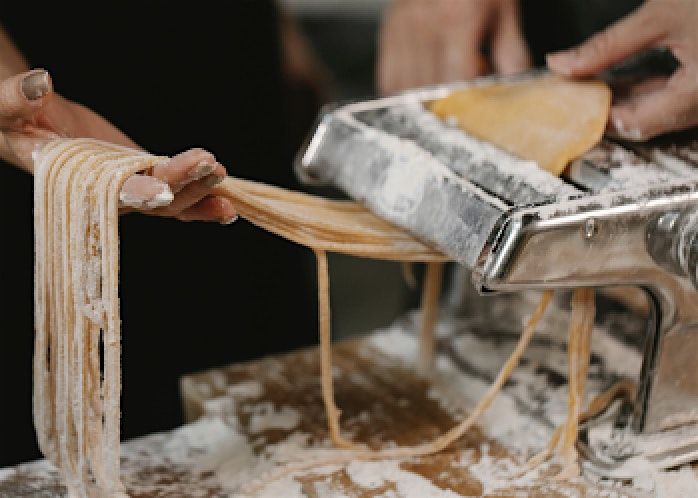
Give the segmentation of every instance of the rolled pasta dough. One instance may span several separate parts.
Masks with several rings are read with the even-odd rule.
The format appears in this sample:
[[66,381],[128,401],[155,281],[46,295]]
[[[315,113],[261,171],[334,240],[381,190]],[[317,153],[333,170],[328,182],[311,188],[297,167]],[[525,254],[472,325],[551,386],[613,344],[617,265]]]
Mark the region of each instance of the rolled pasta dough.
[[455,120],[460,127],[477,138],[490,142],[520,158],[536,161],[540,167],[557,176],[561,174],[569,163],[589,150],[600,141],[606,125],[611,101],[611,92],[605,83],[598,81],[574,81],[555,76],[548,76],[513,82],[486,84],[454,92],[450,95],[431,104],[431,110],[444,120]]

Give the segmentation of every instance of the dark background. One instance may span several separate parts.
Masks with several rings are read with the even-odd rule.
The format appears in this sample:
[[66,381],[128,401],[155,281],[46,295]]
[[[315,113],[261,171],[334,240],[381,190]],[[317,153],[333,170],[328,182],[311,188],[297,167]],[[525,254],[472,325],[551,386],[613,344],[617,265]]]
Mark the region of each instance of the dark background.
[[[171,155],[194,145],[213,151],[231,174],[298,189],[289,165],[323,100],[308,87],[282,77],[278,12],[272,1],[236,0],[232,2],[101,2],[92,8],[55,2],[1,2],[0,20],[33,65],[50,69],[58,92],[103,114],[149,151]],[[182,423],[177,380],[182,374],[316,343],[314,264],[309,252],[240,222],[228,228],[210,224],[187,224],[131,214],[122,219],[121,278],[123,333],[123,438],[128,438],[170,428]],[[31,419],[31,375],[33,304],[32,178],[23,173],[0,164],[0,387],[0,467],[38,457]],[[402,288],[398,266],[336,257],[331,260],[335,330],[338,336],[364,331],[384,323],[415,299]],[[377,16],[322,15],[303,18],[303,25],[323,59],[335,73],[335,97],[344,99],[372,94]],[[639,2],[524,0],[526,31],[541,63],[544,52],[574,44]]]
[[[103,114],[148,150],[170,155],[195,145],[213,151],[231,174],[289,187],[296,187],[289,166],[299,140],[311,123],[318,105],[312,95],[286,84],[281,77],[277,15],[272,2],[260,0],[228,2],[123,2],[90,12],[58,2],[41,2],[41,14],[28,2],[1,3],[0,18],[32,65],[50,69],[58,92]],[[181,422],[177,379],[185,373],[314,343],[316,332],[312,259],[307,251],[243,223],[227,227],[204,223],[186,223],[131,214],[121,220],[121,283],[123,334],[123,436],[127,438],[175,426]],[[32,186],[30,177],[3,165],[0,176],[3,313],[0,347],[1,408],[0,413],[0,466],[37,457],[31,418],[32,294]],[[296,109],[306,107],[305,116],[286,115],[292,100]]]

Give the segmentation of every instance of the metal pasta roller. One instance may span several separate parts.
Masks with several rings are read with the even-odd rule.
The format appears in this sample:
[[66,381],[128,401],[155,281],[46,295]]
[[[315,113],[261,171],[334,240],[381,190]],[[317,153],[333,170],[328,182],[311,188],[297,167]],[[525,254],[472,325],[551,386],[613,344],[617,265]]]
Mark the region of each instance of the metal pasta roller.
[[308,144],[299,157],[295,169],[304,182],[335,186],[385,219],[426,240],[469,269],[480,293],[541,289],[630,285],[644,288],[652,304],[644,341],[644,360],[631,423],[633,434],[650,437],[679,430],[686,445],[672,446],[670,457],[675,464],[698,458],[697,430],[686,436],[686,430],[698,421],[698,140],[687,139],[685,144],[629,146],[606,140],[569,166],[565,175],[560,178],[469,135],[432,115],[424,105],[468,84],[458,84],[413,91],[398,96],[340,106],[325,112]]

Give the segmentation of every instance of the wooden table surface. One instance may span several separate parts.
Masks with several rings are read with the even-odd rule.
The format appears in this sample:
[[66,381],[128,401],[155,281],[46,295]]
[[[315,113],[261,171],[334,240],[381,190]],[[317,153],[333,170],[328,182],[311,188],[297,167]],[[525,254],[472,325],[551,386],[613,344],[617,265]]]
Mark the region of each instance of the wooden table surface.
[[[545,334],[531,347],[521,368],[483,420],[481,427],[469,431],[459,442],[438,455],[401,461],[356,462],[320,465],[296,473],[282,474],[280,468],[333,453],[329,442],[320,392],[318,350],[312,349],[226,367],[185,377],[181,385],[189,422],[177,430],[123,443],[122,478],[130,496],[141,498],[170,497],[203,498],[237,496],[272,497],[396,497],[413,498],[478,496],[495,497],[636,497],[665,496],[648,489],[633,488],[630,483],[565,482],[554,479],[555,464],[520,478],[511,478],[527,458],[543,445],[552,428],[550,421],[529,414],[540,410],[526,404],[534,402],[548,410],[555,399],[564,400],[564,385],[547,399],[525,393],[540,388],[541,377],[552,378],[564,373],[564,350]],[[440,341],[437,370],[429,379],[416,374],[413,365],[417,345],[408,322],[359,340],[334,345],[336,395],[345,436],[373,447],[395,444],[413,445],[432,438],[453,426],[481,394],[514,341],[473,334]],[[0,471],[0,497],[42,497],[65,496],[55,472],[43,461]],[[594,389],[594,377],[614,368],[597,358],[589,385]],[[483,361],[482,351],[493,351],[493,360]],[[555,374],[540,369],[546,360]],[[595,345],[597,349],[610,348],[607,342]],[[556,421],[564,410],[558,407]]]

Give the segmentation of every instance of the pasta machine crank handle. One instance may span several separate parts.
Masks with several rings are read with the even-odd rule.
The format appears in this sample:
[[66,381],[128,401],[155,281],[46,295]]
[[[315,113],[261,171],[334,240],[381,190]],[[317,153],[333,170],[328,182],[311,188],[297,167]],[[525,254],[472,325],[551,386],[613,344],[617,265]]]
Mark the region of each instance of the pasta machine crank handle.
[[694,360],[698,350],[698,298],[696,271],[698,267],[698,194],[692,186],[669,193],[665,192],[648,199],[626,200],[605,208],[597,201],[581,200],[564,213],[548,213],[544,207],[521,209],[511,212],[494,241],[484,249],[473,271],[474,280],[481,293],[532,289],[619,286],[636,285],[646,290],[652,305],[647,327],[644,355],[633,419],[633,428],[636,432],[651,433],[698,421],[698,363]]

